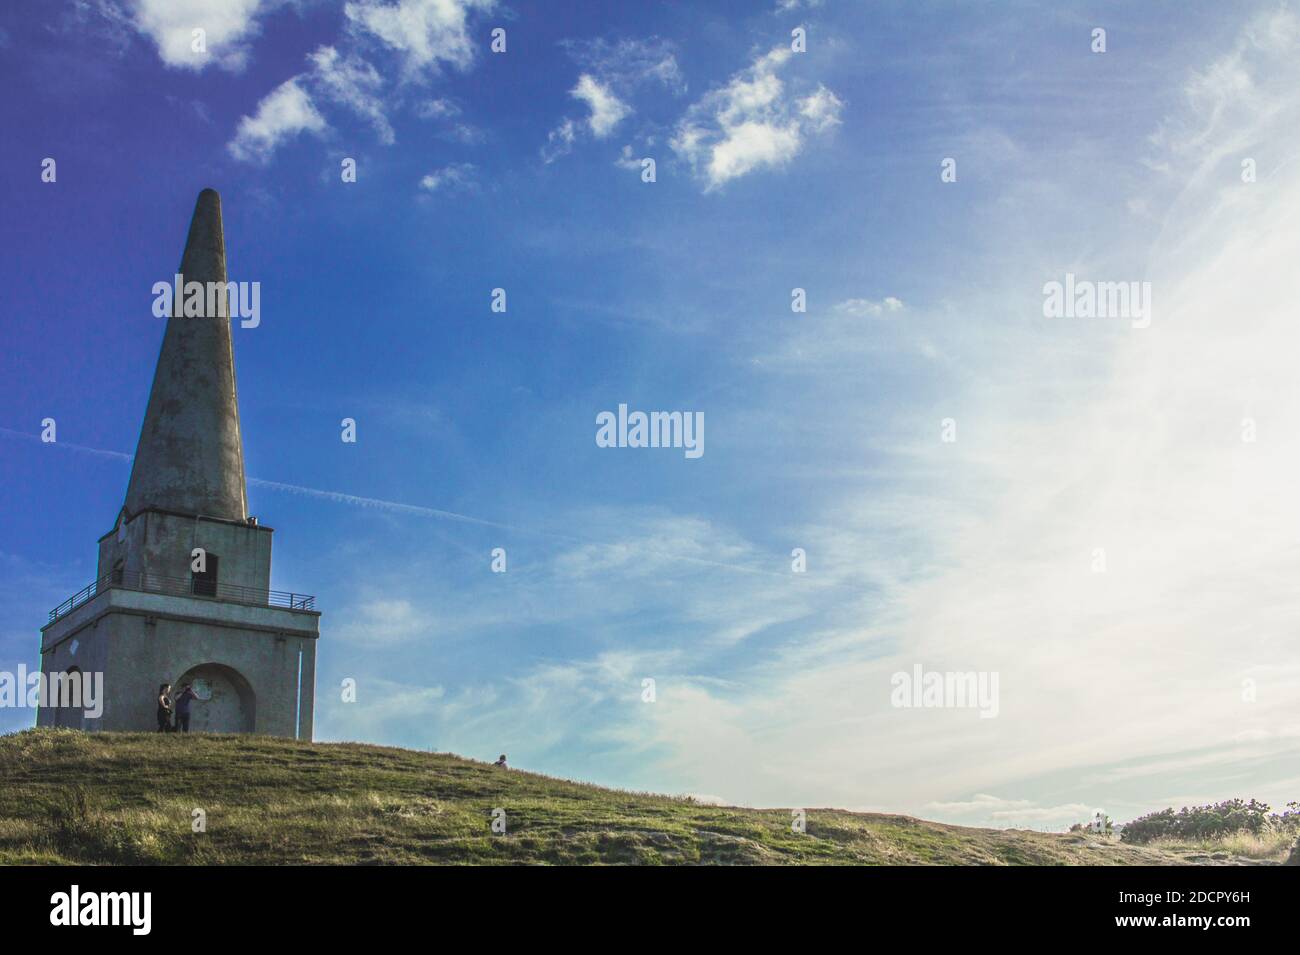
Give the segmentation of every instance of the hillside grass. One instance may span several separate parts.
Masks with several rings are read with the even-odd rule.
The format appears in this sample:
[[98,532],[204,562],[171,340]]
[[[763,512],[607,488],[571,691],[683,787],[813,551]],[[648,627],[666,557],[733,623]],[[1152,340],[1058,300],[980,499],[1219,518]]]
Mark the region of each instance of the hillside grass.
[[[254,736],[126,734],[37,729],[0,737],[0,864],[880,864],[1095,865],[1176,864],[1190,860],[1160,847],[1135,847],[1087,834],[965,828],[900,816],[807,808],[807,832],[793,833],[789,810],[758,810],[702,805],[685,798],[620,791],[492,766],[451,755],[359,744],[313,744]],[[506,810],[507,834],[492,834],[492,812]],[[194,809],[206,812],[207,832],[191,832]]]
[[1294,829],[1275,829],[1259,833],[1241,832],[1199,840],[1184,840],[1172,838],[1161,838],[1153,840],[1145,845],[1179,856],[1192,863],[1215,863],[1230,861],[1246,864],[1250,861],[1258,863],[1283,864],[1288,858],[1298,838]]

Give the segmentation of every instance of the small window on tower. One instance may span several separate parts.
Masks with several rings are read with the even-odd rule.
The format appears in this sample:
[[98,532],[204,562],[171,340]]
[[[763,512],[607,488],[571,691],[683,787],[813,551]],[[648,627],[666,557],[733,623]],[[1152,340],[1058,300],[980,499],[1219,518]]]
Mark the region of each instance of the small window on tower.
[[205,554],[205,571],[192,573],[192,592],[196,595],[215,597],[217,593],[219,558],[210,552]]

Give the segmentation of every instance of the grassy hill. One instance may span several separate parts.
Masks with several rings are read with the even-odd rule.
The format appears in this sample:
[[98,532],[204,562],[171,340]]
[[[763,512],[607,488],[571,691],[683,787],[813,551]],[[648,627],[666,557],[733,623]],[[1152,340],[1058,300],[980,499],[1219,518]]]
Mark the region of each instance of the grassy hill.
[[[357,744],[308,744],[262,737],[197,735],[87,734],[65,730],[34,730],[0,737],[0,863],[321,864],[536,863],[751,864],[1168,864],[1187,860],[1169,851],[1128,846],[1086,835],[964,828],[897,816],[807,808],[807,834],[792,833],[790,812],[699,805],[688,799],[611,790],[493,766],[449,755]],[[506,809],[507,835],[491,833],[494,808]],[[207,832],[191,832],[192,812],[205,810]]]

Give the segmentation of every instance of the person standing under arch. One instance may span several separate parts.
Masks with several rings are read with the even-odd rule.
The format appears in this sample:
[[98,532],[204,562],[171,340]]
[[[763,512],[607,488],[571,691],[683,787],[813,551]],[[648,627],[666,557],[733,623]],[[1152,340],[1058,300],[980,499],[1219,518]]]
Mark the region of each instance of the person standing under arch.
[[161,733],[173,731],[172,718],[172,702],[168,695],[172,686],[168,683],[162,683],[159,688],[157,703],[157,720],[158,726],[157,731]]
[[190,706],[193,700],[198,698],[190,683],[187,682],[181,686],[181,691],[175,699],[176,727],[179,732],[188,733],[190,724]]

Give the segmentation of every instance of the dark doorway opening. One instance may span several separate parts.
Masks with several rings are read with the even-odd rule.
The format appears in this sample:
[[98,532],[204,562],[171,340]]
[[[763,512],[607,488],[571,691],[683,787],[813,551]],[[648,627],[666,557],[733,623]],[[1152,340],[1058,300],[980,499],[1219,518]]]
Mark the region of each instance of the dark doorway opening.
[[218,556],[208,552],[205,556],[205,571],[192,573],[192,592],[196,595],[213,597],[217,596],[217,591],[219,560]]

